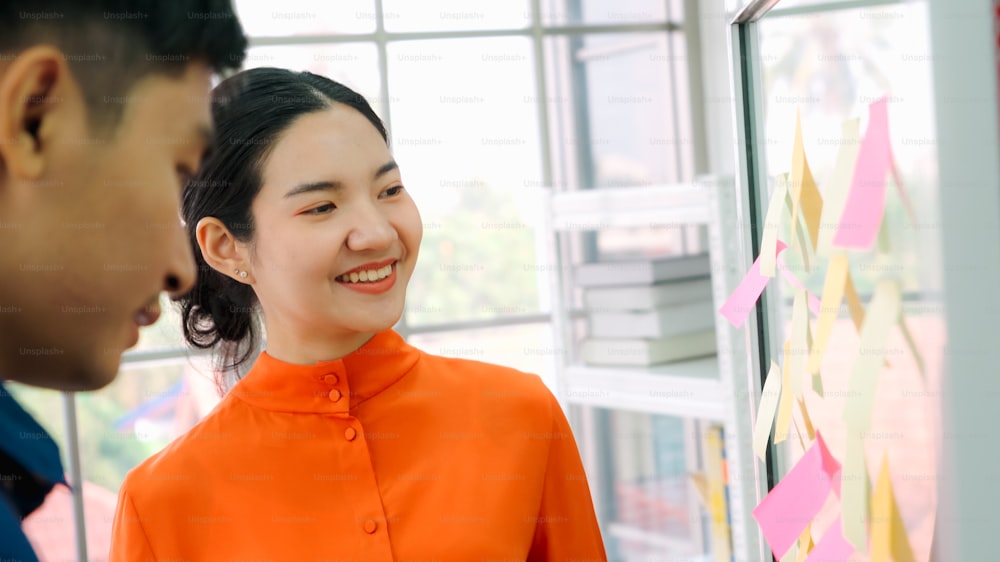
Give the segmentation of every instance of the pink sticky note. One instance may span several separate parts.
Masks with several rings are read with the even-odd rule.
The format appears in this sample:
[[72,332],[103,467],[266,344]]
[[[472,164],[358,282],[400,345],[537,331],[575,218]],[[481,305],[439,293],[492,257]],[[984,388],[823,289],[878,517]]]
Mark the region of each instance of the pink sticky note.
[[[782,272],[783,276],[790,285],[797,289],[805,289],[804,285],[786,267],[782,256],[777,256],[777,266]],[[819,317],[821,310],[821,301],[817,296],[806,290],[809,306],[814,316]]]
[[[722,315],[727,318],[734,327],[739,328],[745,323],[746,319],[771,278],[760,274],[760,256],[758,256],[745,276],[733,292],[719,310]],[[776,246],[776,257],[788,246],[778,239]]]
[[888,124],[887,101],[884,97],[869,105],[869,122],[860,146],[850,188],[837,231],[832,242],[833,246],[849,248],[869,249],[876,238],[884,212],[886,180],[892,161]]
[[779,482],[752,512],[776,557],[781,558],[796,541],[824,505],[833,487],[833,478],[840,469],[840,464],[831,456],[818,432],[816,440],[807,452]]
[[805,562],[844,562],[850,558],[855,552],[855,548],[843,537],[841,518],[838,516],[809,554]]

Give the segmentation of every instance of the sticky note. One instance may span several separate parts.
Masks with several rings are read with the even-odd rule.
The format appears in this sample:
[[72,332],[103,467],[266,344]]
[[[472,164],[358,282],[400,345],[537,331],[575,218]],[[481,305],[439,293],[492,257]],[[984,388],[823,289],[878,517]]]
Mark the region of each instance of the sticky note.
[[905,316],[901,307],[900,312],[900,316],[898,320],[898,324],[906,342],[909,350],[913,357],[918,369],[918,371],[922,378],[926,381],[925,366],[918,347],[913,337],[911,332],[908,328]]
[[830,338],[835,321],[839,315],[840,305],[843,299],[849,265],[846,253],[839,252],[830,258],[823,288],[817,333],[810,352],[806,368],[806,372],[813,374],[818,372],[825,350]]
[[[802,261],[802,270],[808,273],[810,268],[809,261],[810,256],[809,251],[809,243],[806,239],[806,232],[802,228],[802,222],[796,216],[795,222],[791,223],[790,233],[792,237],[792,242],[789,248],[798,252],[799,257]],[[785,204],[788,208],[788,214],[792,215],[797,207],[794,201],[792,201],[792,195],[790,192],[785,198]]]
[[841,479],[841,497],[843,533],[844,537],[859,551],[866,551],[867,545],[867,523],[869,519],[869,495],[870,487],[865,456],[864,444],[861,431],[848,427],[847,445]]
[[836,156],[832,175],[825,189],[816,253],[820,256],[829,256],[832,249],[832,241],[837,229],[838,222],[843,212],[850,186],[859,147],[859,118],[853,118],[842,123],[840,142]]
[[761,461],[765,461],[765,456],[771,429],[777,409],[779,397],[782,391],[781,380],[781,373],[777,364],[772,360],[764,383],[755,421],[753,437],[753,446],[755,454]]
[[782,388],[781,395],[779,400],[777,418],[775,425],[774,444],[778,444],[787,439],[793,410],[793,395],[791,391],[789,351],[790,349],[790,340],[786,340],[783,347],[782,382]]
[[820,218],[823,212],[823,199],[816,187],[816,183],[809,168],[809,162],[806,156],[805,148],[802,143],[802,123],[801,116],[796,112],[795,119],[795,140],[792,150],[792,224],[796,224],[799,209],[802,209],[802,217],[805,221],[814,251],[819,237],[819,226]]
[[898,282],[890,279],[883,279],[877,283],[861,329],[859,349],[852,368],[848,385],[849,391],[846,400],[844,416],[849,428],[862,432],[869,430],[879,371],[884,363],[885,347],[891,327],[897,323],[899,317],[901,304],[901,292]]
[[811,442],[815,437],[815,430],[808,412],[804,399],[802,398],[797,400],[799,406],[799,410],[805,426],[808,438]]
[[806,443],[803,437],[803,433],[799,426],[797,418],[796,419],[793,414],[792,418],[792,424],[802,452],[803,453],[807,450]]
[[780,557],[779,562],[796,562],[798,555],[798,544],[797,542],[791,546],[784,556]]
[[707,480],[705,474],[700,472],[698,473],[693,473],[689,474],[690,479],[702,504],[707,509],[709,509],[710,505]]
[[[804,285],[792,274],[784,263],[783,257],[780,253],[777,257],[777,268],[781,270],[786,281],[795,289],[805,289]],[[819,298],[807,291],[809,302],[809,307],[813,314],[817,316],[819,315],[821,307],[821,302]]]
[[[758,299],[764,290],[770,278],[761,274],[760,267],[760,257],[758,257],[737,287],[718,311],[736,328],[742,327]],[[786,247],[785,243],[778,241],[775,252],[778,256]]]
[[760,266],[761,274],[767,277],[775,277],[776,252],[779,233],[780,233],[783,204],[786,198],[787,186],[787,175],[779,174],[775,179],[775,186],[770,199],[765,217],[765,221],[762,232],[760,255]]
[[844,291],[850,314],[856,329],[859,334],[864,321],[865,312],[859,296],[855,287],[852,276],[848,270],[847,278]]
[[808,554],[813,547],[813,544],[811,536],[811,524],[806,526],[806,528],[800,536],[798,542],[798,551],[794,562],[804,562]]
[[848,560],[855,552],[854,547],[843,537],[841,518],[838,516],[836,520],[829,527],[807,557],[805,562],[842,562]]
[[[821,376],[818,370],[817,372],[812,374],[812,379],[813,389],[816,394],[822,397],[824,393],[823,392],[823,385]],[[810,328],[806,333],[808,345],[811,350],[813,347],[813,338]]]
[[891,164],[891,150],[888,127],[887,99],[883,97],[869,105],[869,116],[867,129],[861,143],[849,191],[833,242],[833,246],[860,249],[870,249],[877,235],[884,215],[886,178]]
[[914,555],[893,493],[888,462],[888,456],[884,454],[872,501],[871,538],[870,562],[914,562]]
[[839,463],[830,455],[820,433],[810,448],[777,484],[752,512],[772,550],[778,558],[782,558],[795,543],[822,508],[832,489],[832,482],[840,467]]
[[807,309],[807,292],[803,287],[795,290],[793,301],[792,324],[790,338],[790,347],[784,361],[789,365],[791,390],[794,398],[802,397],[802,380],[804,373],[805,362],[809,353],[807,341],[807,333],[809,329],[809,321]]

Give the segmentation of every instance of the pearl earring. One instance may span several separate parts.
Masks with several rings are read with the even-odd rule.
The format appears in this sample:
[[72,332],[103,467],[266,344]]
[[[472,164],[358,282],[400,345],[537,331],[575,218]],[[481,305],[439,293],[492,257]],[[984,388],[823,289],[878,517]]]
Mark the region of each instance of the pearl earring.
[[239,274],[240,277],[245,279],[247,277],[248,273],[245,271],[240,271],[239,269],[235,269],[234,272],[238,274]]

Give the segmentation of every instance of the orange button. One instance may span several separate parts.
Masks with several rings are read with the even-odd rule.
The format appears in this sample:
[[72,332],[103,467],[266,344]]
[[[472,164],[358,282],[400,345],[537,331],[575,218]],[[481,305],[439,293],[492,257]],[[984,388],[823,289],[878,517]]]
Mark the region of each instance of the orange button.
[[334,402],[336,402],[340,400],[342,396],[342,394],[340,390],[336,389],[332,389],[329,393],[329,399]]
[[356,437],[357,436],[357,432],[353,427],[349,427],[345,430],[344,434],[345,438],[349,441],[353,441]]
[[324,377],[324,381],[327,383],[332,385],[337,383],[339,379],[336,374],[329,374]]
[[371,534],[376,532],[378,526],[376,521],[369,519],[364,524],[364,529],[366,533]]

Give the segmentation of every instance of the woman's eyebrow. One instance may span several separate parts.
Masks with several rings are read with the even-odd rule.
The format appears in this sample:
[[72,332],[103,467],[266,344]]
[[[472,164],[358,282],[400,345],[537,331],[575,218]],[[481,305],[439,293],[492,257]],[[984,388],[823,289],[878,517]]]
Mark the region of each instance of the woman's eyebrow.
[[377,179],[382,176],[394,170],[399,170],[398,162],[392,160],[383,165],[375,172],[374,178]]
[[301,194],[327,190],[336,192],[340,190],[344,187],[340,182],[323,181],[313,182],[301,184],[288,191],[282,198],[289,198]]
[[[343,184],[338,181],[319,181],[301,184],[288,191],[283,197],[290,198],[297,195],[319,191],[338,191],[343,189]],[[376,179],[394,170],[399,170],[398,163],[393,160],[384,164],[375,172],[374,177]]]

